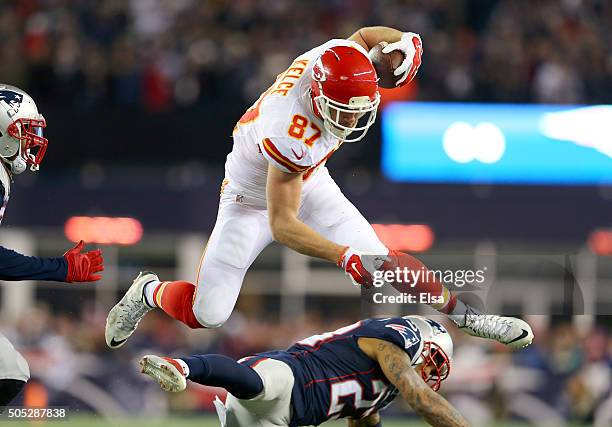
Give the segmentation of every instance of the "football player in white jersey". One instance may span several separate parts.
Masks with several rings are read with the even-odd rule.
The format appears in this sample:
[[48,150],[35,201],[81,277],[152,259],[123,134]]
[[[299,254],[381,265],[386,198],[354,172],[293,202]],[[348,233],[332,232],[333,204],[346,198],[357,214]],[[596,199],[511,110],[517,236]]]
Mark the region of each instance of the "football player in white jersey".
[[[406,254],[391,253],[379,239],[369,223],[342,193],[328,172],[325,162],[343,143],[360,141],[374,122],[380,98],[376,72],[367,52],[380,42],[387,42],[384,53],[399,50],[404,54],[404,60],[394,72],[398,77],[397,85],[405,84],[414,77],[421,62],[422,46],[420,37],[414,33],[406,33],[387,27],[367,27],[359,30],[346,40],[331,40],[297,57],[293,62],[242,116],[233,132],[234,146],[227,158],[217,220],[201,259],[196,282],[162,281],[152,272],[144,272],[138,276],[119,303],[108,314],[105,334],[108,347],[117,348],[123,345],[148,311],[158,308],[192,328],[215,328],[223,325],[230,315],[237,300],[245,273],[258,254],[274,240],[300,253],[334,262],[358,285],[370,286],[374,271],[383,267],[388,255],[401,256],[404,263],[417,270],[426,268],[417,259]],[[516,349],[532,343],[533,335],[529,326],[520,319],[480,314],[465,305],[439,283],[418,283],[417,287],[436,294],[434,308],[448,315],[469,334],[494,339]]]
[[[9,200],[12,178],[28,169],[36,172],[44,156],[48,142],[42,133],[47,124],[44,118],[38,111],[33,99],[21,89],[8,85],[0,84],[0,224]],[[97,273],[103,270],[103,259],[100,249],[81,253],[85,243],[81,241],[72,249],[68,251],[61,257],[48,258],[23,255],[0,245],[0,280],[14,281],[27,280],[44,280],[64,282],[86,282],[99,280],[101,276]],[[28,364],[21,354],[17,352],[8,339],[0,333],[0,412],[19,392],[28,380],[30,375]]]

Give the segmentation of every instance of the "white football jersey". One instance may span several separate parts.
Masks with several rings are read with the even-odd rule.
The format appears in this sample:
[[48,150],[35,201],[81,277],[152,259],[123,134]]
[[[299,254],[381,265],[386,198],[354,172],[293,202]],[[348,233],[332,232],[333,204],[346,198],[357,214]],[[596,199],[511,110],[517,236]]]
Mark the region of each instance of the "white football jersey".
[[367,55],[366,51],[357,43],[342,39],[333,39],[297,57],[286,71],[279,74],[274,84],[263,93],[255,103],[251,106],[237,123],[233,133],[234,144],[232,152],[228,155],[225,166],[225,178],[222,192],[236,195],[237,199],[244,203],[266,208],[266,182],[269,163],[285,172],[292,173],[303,173],[304,184],[302,190],[302,195],[307,194],[316,183],[318,170],[325,167],[325,162],[343,143],[324,128],[323,120],[314,115],[309,90],[312,81],[311,71],[315,61],[327,49],[339,45],[355,47]]

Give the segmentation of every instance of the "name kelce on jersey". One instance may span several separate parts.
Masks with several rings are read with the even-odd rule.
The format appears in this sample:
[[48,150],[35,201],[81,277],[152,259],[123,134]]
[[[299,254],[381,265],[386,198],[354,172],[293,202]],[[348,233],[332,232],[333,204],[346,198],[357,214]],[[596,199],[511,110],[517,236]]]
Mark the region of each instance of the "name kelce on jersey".
[[300,79],[304,73],[309,62],[308,60],[300,59],[296,59],[286,71],[278,75],[275,83],[262,93],[258,99],[243,115],[237,123],[234,129],[234,133],[239,130],[239,126],[249,124],[258,118],[260,114],[260,107],[264,99],[269,95],[274,95],[287,96],[289,92],[295,85],[295,81],[290,80]]

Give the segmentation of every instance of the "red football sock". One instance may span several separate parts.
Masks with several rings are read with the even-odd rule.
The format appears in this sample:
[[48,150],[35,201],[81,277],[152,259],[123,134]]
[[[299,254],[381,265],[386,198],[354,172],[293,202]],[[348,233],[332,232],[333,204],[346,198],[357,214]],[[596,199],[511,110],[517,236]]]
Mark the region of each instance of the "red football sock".
[[161,282],[155,290],[153,295],[155,304],[167,314],[173,318],[180,321],[193,329],[205,328],[198,321],[195,316],[193,310],[193,303],[196,287],[191,283],[183,281],[174,281],[172,282]]

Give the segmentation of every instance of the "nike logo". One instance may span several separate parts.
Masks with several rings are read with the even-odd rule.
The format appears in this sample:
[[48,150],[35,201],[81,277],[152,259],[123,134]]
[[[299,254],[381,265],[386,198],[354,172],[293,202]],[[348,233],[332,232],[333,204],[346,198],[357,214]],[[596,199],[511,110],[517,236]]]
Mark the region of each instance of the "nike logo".
[[354,262],[352,264],[351,262],[351,267],[353,271],[359,275],[360,277],[362,276],[358,270],[357,268],[357,264],[358,263]]
[[512,343],[520,340],[526,337],[530,333],[524,329],[522,329],[522,331],[521,335],[508,342],[507,344],[511,344]]
[[301,160],[305,155],[306,154],[303,148],[301,148],[301,155],[299,155],[291,148],[292,153],[293,153],[297,160]]
[[119,346],[123,344],[127,339],[128,338],[121,340],[117,341],[113,338],[112,338],[110,343],[110,347],[114,348]]

